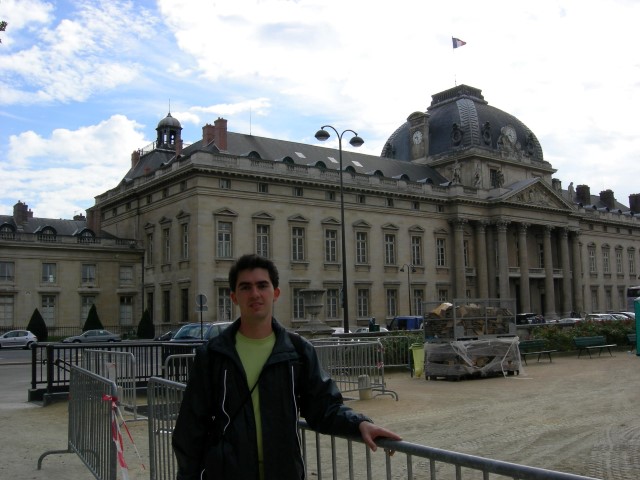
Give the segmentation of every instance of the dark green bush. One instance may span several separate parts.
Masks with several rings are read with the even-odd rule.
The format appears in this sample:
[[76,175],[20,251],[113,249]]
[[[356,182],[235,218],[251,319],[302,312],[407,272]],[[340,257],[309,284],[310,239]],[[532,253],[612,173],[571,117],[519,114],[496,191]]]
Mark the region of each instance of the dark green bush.
[[570,327],[554,325],[537,326],[531,330],[531,338],[546,339],[549,348],[564,351],[576,350],[572,340],[575,337],[590,336],[604,336],[607,342],[619,345],[627,345],[627,334],[631,333],[635,333],[635,321],[631,320],[623,321],[604,321],[600,322],[586,321],[579,322]]
[[99,329],[104,329],[99,317],[97,311],[95,304],[93,304],[90,309],[88,313],[87,318],[84,325],[82,329],[83,332],[88,330]]
[[137,331],[137,337],[140,339],[153,339],[155,336],[155,327],[151,319],[148,309],[145,309],[142,315]]
[[27,326],[27,330],[31,331],[37,337],[39,342],[44,342],[48,341],[48,329],[45,322],[38,309],[36,308],[33,313],[29,322]]

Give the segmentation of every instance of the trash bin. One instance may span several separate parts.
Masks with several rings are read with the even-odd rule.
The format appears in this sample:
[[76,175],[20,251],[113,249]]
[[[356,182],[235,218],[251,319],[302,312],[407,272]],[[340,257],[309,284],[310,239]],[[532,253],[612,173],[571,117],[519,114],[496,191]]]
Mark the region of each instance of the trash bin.
[[410,345],[409,349],[411,353],[410,360],[412,364],[411,372],[412,376],[420,377],[422,375],[424,368],[424,343],[414,343]]

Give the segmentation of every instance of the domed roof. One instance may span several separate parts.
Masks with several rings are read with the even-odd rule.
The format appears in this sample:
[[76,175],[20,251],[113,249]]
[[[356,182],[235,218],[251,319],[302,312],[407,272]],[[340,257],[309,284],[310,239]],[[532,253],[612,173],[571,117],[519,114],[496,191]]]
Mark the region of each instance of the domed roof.
[[[500,151],[507,150],[518,152],[534,161],[544,162],[542,149],[534,133],[523,123],[512,115],[489,105],[479,89],[465,85],[460,85],[432,96],[432,104],[427,108],[428,138],[428,157],[440,156],[471,147]],[[426,114],[416,112],[390,136],[383,149],[381,156],[404,160],[411,160],[410,128],[412,119]]]
[[157,126],[157,129],[170,127],[168,128],[176,128],[180,129],[182,128],[180,123],[178,120],[171,116],[170,112],[169,112],[166,117],[159,122]]

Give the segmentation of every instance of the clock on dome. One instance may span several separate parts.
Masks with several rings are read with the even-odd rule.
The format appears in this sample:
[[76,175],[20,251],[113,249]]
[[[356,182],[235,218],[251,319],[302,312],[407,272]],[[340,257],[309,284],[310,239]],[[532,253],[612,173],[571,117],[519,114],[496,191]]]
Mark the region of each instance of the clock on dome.
[[419,145],[422,141],[423,139],[423,135],[421,131],[415,131],[412,136],[413,142],[415,145]]

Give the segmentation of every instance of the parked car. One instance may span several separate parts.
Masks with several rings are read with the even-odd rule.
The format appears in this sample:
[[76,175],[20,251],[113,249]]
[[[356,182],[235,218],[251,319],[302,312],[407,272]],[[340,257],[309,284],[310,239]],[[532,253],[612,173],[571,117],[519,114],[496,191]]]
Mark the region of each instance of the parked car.
[[88,330],[79,335],[73,336],[68,337],[62,340],[65,343],[79,343],[102,342],[112,342],[121,341],[121,338],[119,334],[115,334],[109,331],[100,329],[96,329],[92,330]]
[[202,324],[202,331],[201,329],[201,325],[198,321],[197,323],[191,323],[183,325],[170,340],[170,342],[192,342],[204,340],[208,340],[216,336],[234,322],[206,322]]
[[20,347],[26,349],[30,349],[38,340],[36,336],[31,332],[27,330],[12,330],[0,336],[0,348],[16,347]]
[[634,320],[635,320],[636,317],[634,312],[615,312],[618,314],[623,315],[629,319]]
[[[360,327],[355,330],[355,333],[368,333],[369,331],[369,327]],[[390,331],[388,329],[384,327],[380,327],[378,331],[381,332],[386,332]]]
[[542,315],[534,313],[520,313],[516,315],[516,325],[529,324],[537,324],[546,323],[545,319]]
[[169,341],[174,336],[177,331],[177,329],[173,329],[175,330],[170,330],[164,333],[159,335],[154,338],[155,341]]
[[598,322],[605,321],[613,321],[628,320],[628,318],[623,315],[618,314],[606,313],[592,313],[585,316],[585,321],[594,321]]
[[387,325],[388,330],[418,330],[422,328],[423,320],[423,316],[395,316]]
[[[343,327],[335,327],[334,326],[332,335],[337,335],[344,334],[345,332]],[[352,333],[350,330],[345,333]]]

